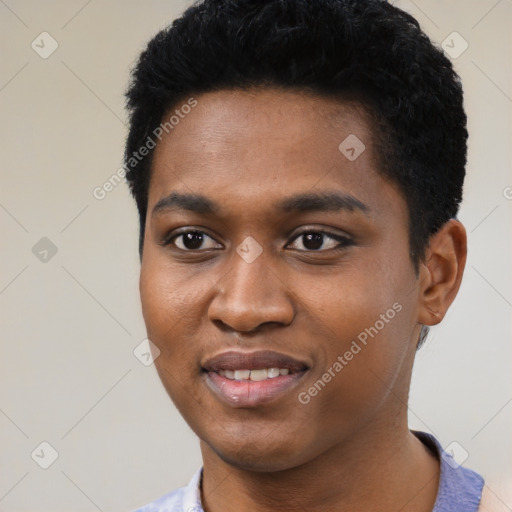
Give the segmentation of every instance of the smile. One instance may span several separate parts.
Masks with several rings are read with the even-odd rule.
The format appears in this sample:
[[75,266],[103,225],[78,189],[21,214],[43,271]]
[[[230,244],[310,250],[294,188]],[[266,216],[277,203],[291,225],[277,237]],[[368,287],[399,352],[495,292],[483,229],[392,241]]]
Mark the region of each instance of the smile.
[[229,351],[220,354],[206,361],[202,366],[205,383],[214,396],[224,404],[236,408],[252,408],[261,406],[284,398],[290,394],[291,390],[297,386],[309,368],[307,364],[289,356],[271,351],[263,351],[248,353]]
[[265,368],[263,369],[247,370],[243,369],[239,370],[219,370],[218,372],[221,376],[231,380],[236,380],[240,381],[242,380],[261,381],[267,379],[272,379],[280,376],[281,375],[288,375],[291,371],[287,368]]

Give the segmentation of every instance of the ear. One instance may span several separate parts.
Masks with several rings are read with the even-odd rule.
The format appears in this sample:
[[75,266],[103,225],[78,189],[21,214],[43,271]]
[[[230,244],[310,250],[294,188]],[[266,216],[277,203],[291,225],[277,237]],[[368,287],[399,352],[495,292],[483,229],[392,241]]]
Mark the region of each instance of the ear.
[[460,287],[467,256],[467,239],[465,227],[457,220],[451,219],[441,227],[439,231],[431,237],[424,261],[420,263],[420,283],[418,309],[418,323],[425,325],[435,325],[440,323],[456,296]]

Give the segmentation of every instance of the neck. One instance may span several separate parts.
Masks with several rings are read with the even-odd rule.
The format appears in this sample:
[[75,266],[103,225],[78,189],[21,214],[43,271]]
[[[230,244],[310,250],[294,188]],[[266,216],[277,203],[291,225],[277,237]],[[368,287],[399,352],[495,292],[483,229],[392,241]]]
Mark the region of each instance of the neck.
[[349,442],[341,442],[332,446],[329,450],[302,464],[282,471],[265,472],[242,469],[224,461],[202,440],[201,445],[204,464],[202,490],[202,501],[205,512],[227,512],[249,510],[256,512],[304,510],[318,512],[332,509],[338,512],[365,510],[399,510],[403,512],[427,512],[433,509],[439,483],[439,462],[409,430],[406,421],[406,409],[387,428],[373,421],[370,428],[351,437]]

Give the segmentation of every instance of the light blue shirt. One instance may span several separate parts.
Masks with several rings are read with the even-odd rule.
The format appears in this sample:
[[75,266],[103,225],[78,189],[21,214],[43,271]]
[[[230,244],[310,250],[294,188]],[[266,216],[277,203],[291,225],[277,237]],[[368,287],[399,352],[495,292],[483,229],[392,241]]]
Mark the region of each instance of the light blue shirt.
[[[484,482],[483,478],[476,472],[458,465],[450,454],[444,451],[435,437],[426,433],[414,431],[412,432],[432,451],[438,455],[440,462],[440,478],[437,498],[432,512],[477,512],[481,498]],[[187,486],[176,489],[134,512],[203,512],[200,489],[202,473],[202,466],[196,472]]]

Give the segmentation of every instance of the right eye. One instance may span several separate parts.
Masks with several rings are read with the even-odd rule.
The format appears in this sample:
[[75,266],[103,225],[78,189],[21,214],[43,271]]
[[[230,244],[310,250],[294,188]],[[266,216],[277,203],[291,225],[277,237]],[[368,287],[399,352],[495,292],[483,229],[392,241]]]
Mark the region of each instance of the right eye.
[[[194,230],[188,230],[174,235],[171,237],[166,239],[163,245],[165,246],[172,245],[185,252],[197,251],[202,248],[204,250],[221,248],[223,246],[218,243],[211,237],[202,231]],[[202,247],[204,243],[210,241],[208,247]]]

